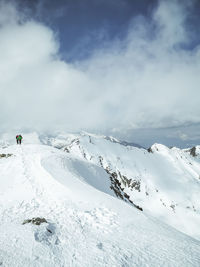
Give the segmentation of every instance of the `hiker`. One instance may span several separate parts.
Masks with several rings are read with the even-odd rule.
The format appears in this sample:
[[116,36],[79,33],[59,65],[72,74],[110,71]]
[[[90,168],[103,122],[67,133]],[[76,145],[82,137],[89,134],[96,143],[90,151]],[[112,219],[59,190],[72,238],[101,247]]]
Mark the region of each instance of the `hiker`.
[[22,135],[18,135],[17,134],[16,139],[17,144],[21,144],[23,136],[22,138]]

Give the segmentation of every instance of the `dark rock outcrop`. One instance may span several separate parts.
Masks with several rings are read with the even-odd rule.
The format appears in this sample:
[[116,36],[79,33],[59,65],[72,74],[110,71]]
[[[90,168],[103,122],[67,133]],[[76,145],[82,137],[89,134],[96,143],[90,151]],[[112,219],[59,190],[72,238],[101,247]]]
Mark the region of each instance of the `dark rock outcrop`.
[[150,147],[146,150],[150,153],[153,153],[153,151],[151,147]]
[[[143,209],[139,206],[133,203],[133,202],[128,194],[124,192],[124,188],[122,187],[121,183],[118,178],[118,174],[116,172],[112,172],[108,169],[110,168],[105,168],[106,172],[110,175],[111,185],[110,187],[114,192],[116,196],[125,201],[128,202],[133,205],[133,206],[141,211],[143,211]],[[123,178],[125,178],[125,179],[124,182],[130,185],[130,183],[133,181],[130,179],[126,178],[126,176],[121,175],[121,173],[119,173],[119,177],[122,179]],[[140,187],[138,183],[136,183],[136,187],[139,192],[140,188]]]
[[35,218],[24,220],[25,221],[21,224],[25,225],[23,224],[31,223],[35,225],[39,225],[43,223],[47,223],[47,220],[45,218],[35,217]]
[[13,155],[11,154],[0,154],[0,158],[7,158]]
[[194,157],[196,157],[197,156],[196,151],[196,147],[192,147],[189,151],[191,156],[192,155]]

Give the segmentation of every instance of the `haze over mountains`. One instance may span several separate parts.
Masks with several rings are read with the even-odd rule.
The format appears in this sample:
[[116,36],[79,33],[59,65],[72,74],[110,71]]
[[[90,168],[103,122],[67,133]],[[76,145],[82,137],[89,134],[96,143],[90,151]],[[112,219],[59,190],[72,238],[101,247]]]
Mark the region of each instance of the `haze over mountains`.
[[[2,131],[10,131],[10,129],[34,129],[54,131],[54,129],[76,131],[85,130],[93,132],[116,136],[120,139],[138,143],[145,147],[155,142],[183,147],[197,145],[200,141],[199,131],[200,127],[199,88],[200,78],[199,13],[199,1],[192,0],[156,1],[132,1],[128,0],[104,1],[87,0],[85,6],[81,0],[73,1],[39,0],[35,1],[17,0],[2,1],[0,3],[0,79],[1,111],[0,122]],[[77,29],[82,32],[81,38],[77,33],[74,27],[74,18]],[[135,12],[140,5],[145,12],[141,13]],[[60,23],[54,24],[56,13],[60,19]],[[122,17],[125,26],[120,29],[121,22],[117,18]],[[68,61],[66,54],[74,57]],[[72,37],[79,38],[72,44]],[[109,30],[115,27],[115,35]],[[89,9],[91,13],[83,12]],[[121,35],[116,33],[121,29]],[[67,48],[70,42],[71,50]],[[85,57],[80,55],[85,52]],[[15,114],[20,114],[16,119]],[[131,16],[130,10],[134,11]],[[88,46],[87,39],[91,45]]]

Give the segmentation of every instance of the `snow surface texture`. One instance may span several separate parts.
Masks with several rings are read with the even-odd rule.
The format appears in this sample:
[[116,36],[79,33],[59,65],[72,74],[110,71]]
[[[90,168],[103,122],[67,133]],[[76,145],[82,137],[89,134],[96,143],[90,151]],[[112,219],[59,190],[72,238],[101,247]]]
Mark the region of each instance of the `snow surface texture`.
[[[198,194],[200,187],[199,177],[200,167],[199,149],[194,150],[198,154],[194,158],[189,150],[169,149],[161,145],[154,145],[150,151],[125,145],[110,138],[83,133],[78,135],[62,135],[52,138],[45,136],[40,137],[36,134],[24,135],[24,141],[22,145],[12,145],[11,136],[5,134],[1,142],[0,154],[8,155],[0,158],[0,266],[9,266],[97,266],[200,266],[200,249],[199,210]],[[23,224],[24,221],[36,217],[45,218],[47,222],[36,225],[29,223]]]

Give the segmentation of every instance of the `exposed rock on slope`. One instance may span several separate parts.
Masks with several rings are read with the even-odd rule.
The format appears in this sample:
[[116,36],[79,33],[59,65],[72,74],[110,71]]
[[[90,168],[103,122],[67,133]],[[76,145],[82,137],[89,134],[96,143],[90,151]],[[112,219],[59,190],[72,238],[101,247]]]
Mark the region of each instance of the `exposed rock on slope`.
[[[199,193],[200,187],[199,179],[200,175],[200,158],[198,155],[199,147],[188,150],[182,150],[174,147],[170,149],[162,144],[155,144],[147,150],[141,148],[130,146],[125,146],[121,144],[114,139],[95,135],[90,135],[85,133],[78,135],[67,135],[62,139],[62,149],[74,156],[96,165],[102,168],[108,173],[110,181],[110,186],[116,196],[142,209],[147,211],[168,223],[189,234],[200,237],[200,233],[198,229],[198,225],[200,221]],[[50,142],[54,145],[61,141],[58,137]],[[192,219],[194,224],[192,229],[187,226]]]

